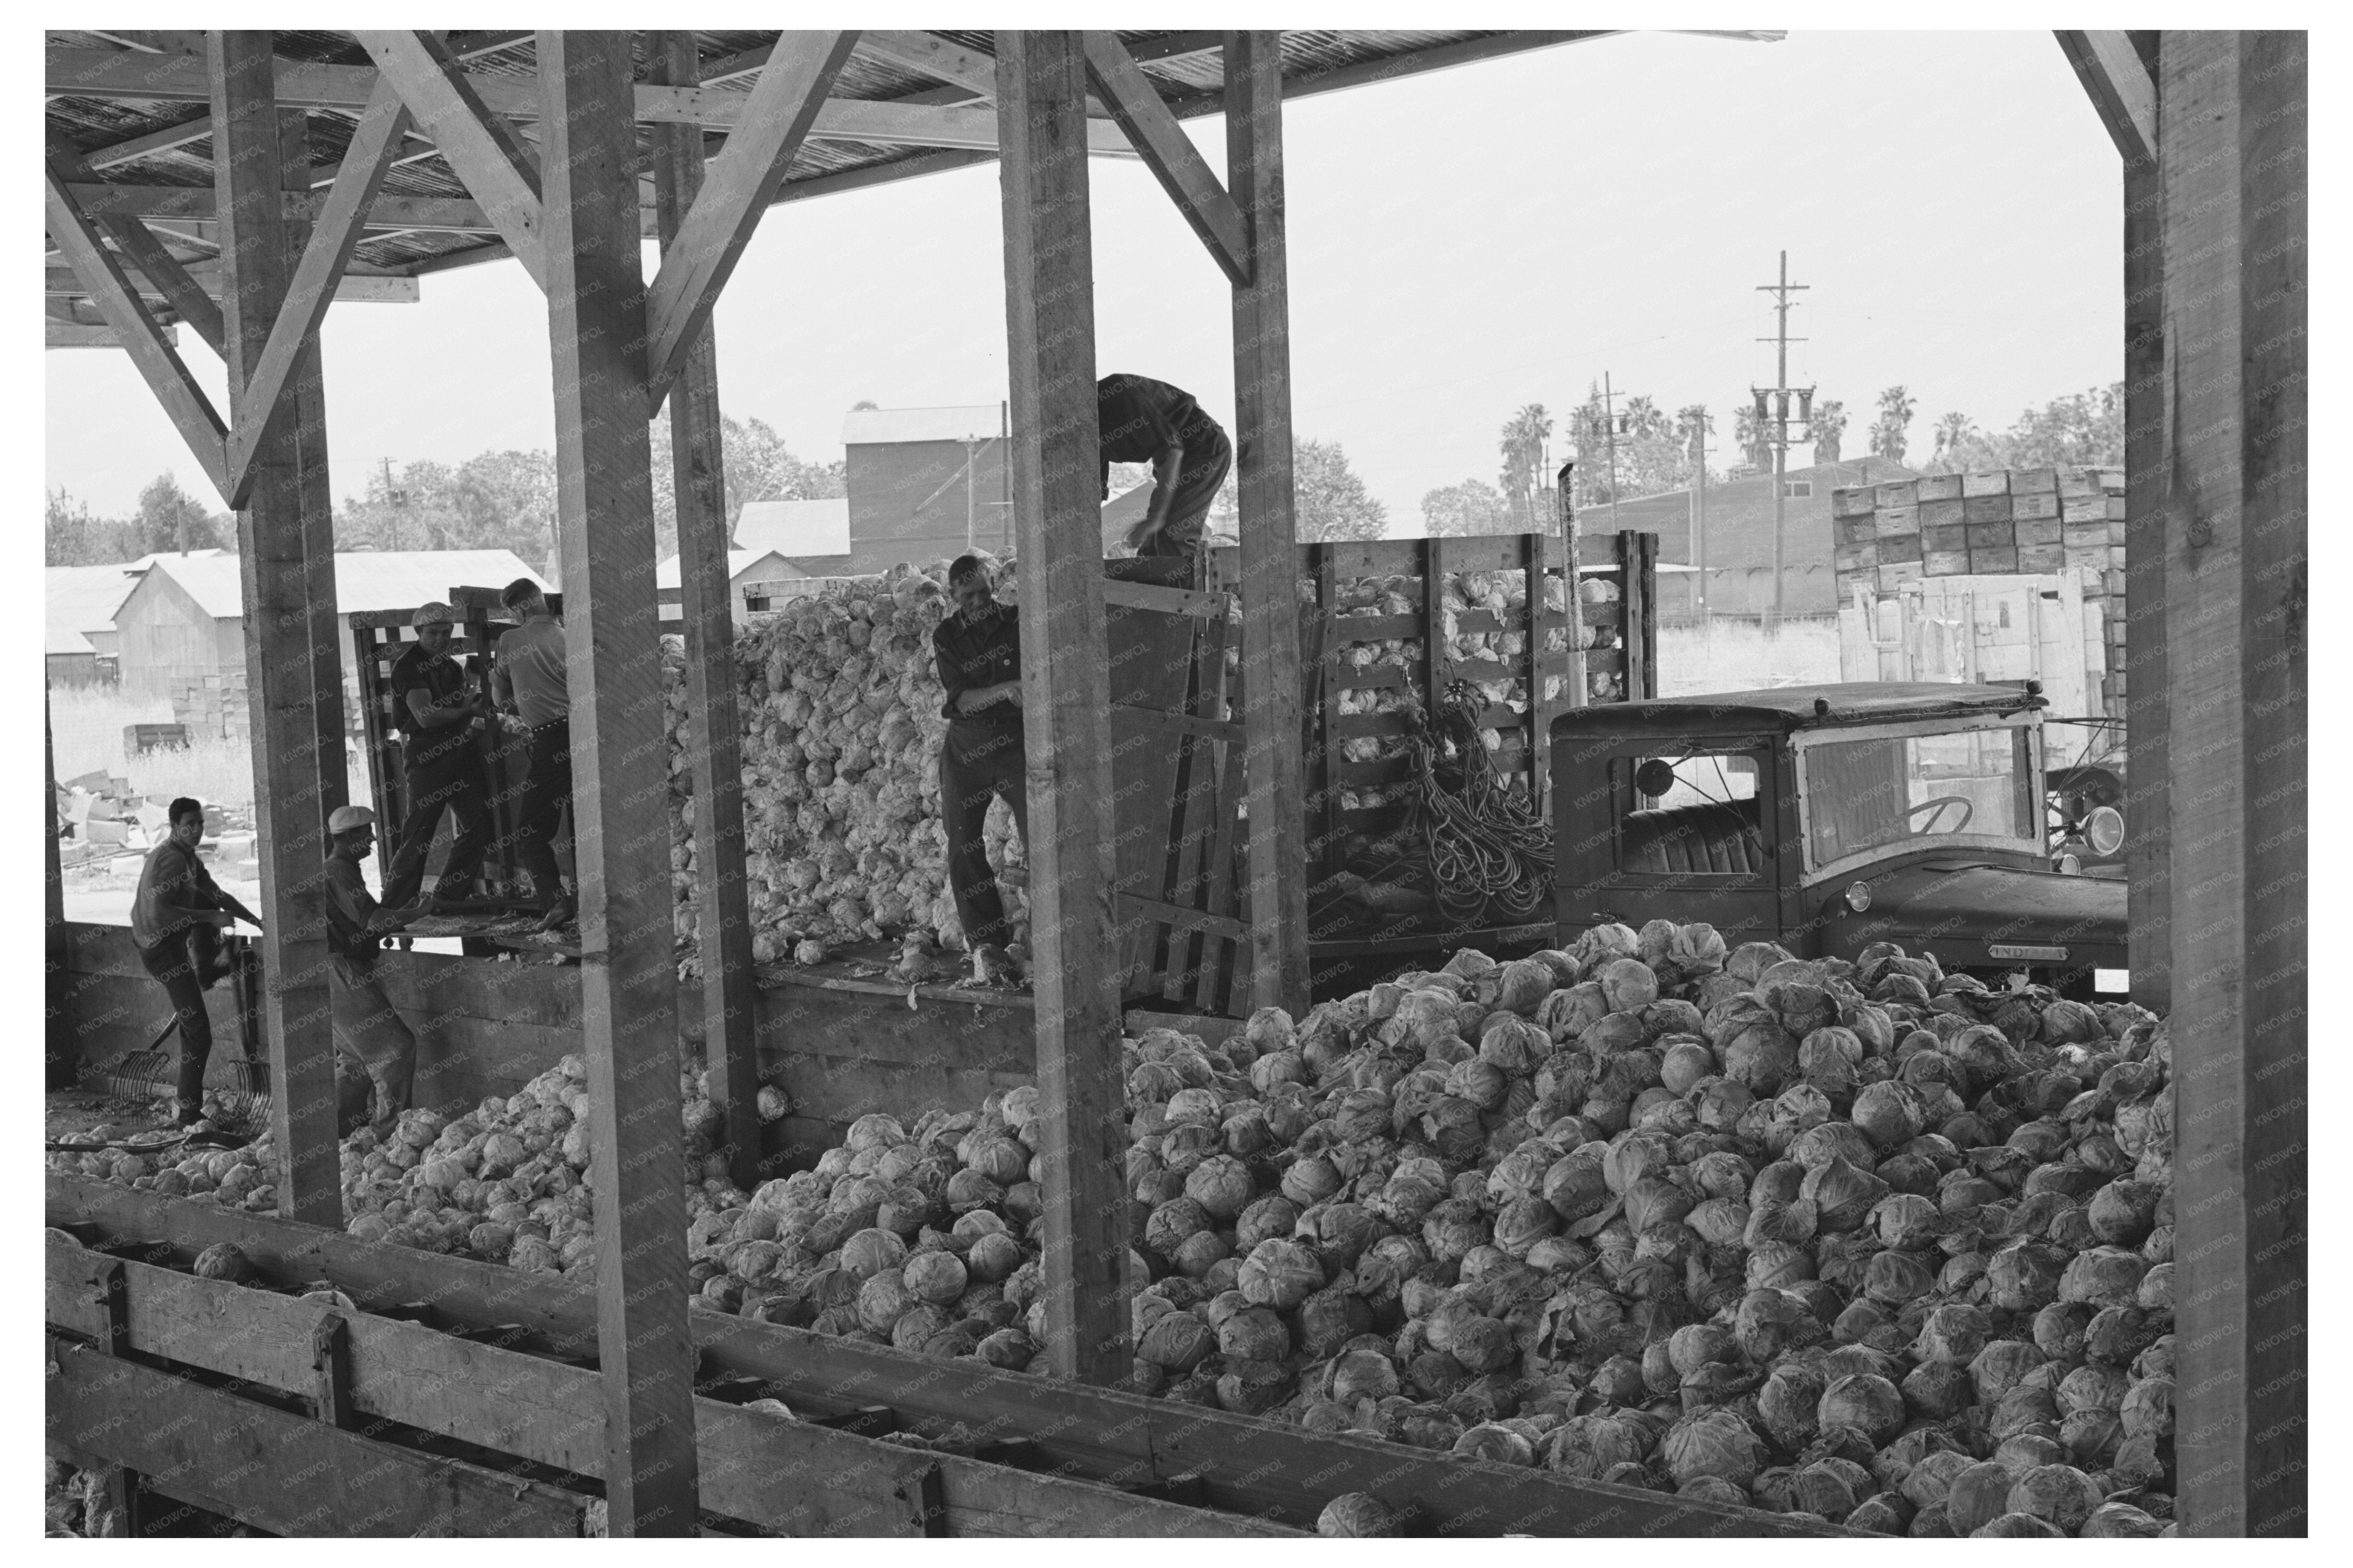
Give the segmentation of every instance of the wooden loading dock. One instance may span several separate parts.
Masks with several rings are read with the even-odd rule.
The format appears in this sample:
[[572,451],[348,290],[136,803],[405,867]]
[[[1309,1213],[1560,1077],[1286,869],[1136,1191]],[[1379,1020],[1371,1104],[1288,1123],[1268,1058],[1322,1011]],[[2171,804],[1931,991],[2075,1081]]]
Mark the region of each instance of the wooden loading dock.
[[[1008,1493],[1023,1484],[941,1460],[916,1470],[816,1434],[746,1435],[697,1395],[711,1357],[733,1376],[880,1380],[918,1425],[983,1414],[1009,1442],[1152,1476],[1216,1510],[1186,1521],[1240,1533],[1209,1474],[1245,1453],[1266,1475],[1406,1489],[1412,1453],[1111,1393],[1125,1368],[1114,915],[1106,897],[1107,694],[1098,531],[1087,157],[1141,156],[1233,284],[1253,999],[1297,1008],[1308,963],[1293,559],[1281,103],[1288,97],[1598,35],[1533,33],[55,34],[47,58],[53,342],[105,334],[136,363],[239,520],[265,903],[263,1031],[276,1089],[278,1221],[51,1180],[52,1222],[83,1224],[48,1259],[52,1428],[194,1506],[296,1529],[363,1531],[371,1510],[480,1497],[464,1465],[516,1500],[508,1527],[565,1534],[587,1479],[614,1534],[689,1534],[706,1513],[756,1512],[738,1465],[781,1460],[810,1506],[851,1489],[953,1529],[1137,1532],[1178,1527],[1151,1499]],[[1033,1068],[1045,1097],[1049,1365],[1058,1378],[985,1377],[765,1326],[690,1320],[672,1076],[673,983],[663,844],[631,830],[661,785],[649,475],[642,444],[603,437],[671,406],[702,843],[741,842],[711,307],[762,214],[774,204],[997,158],[1002,163],[1039,1000]],[[335,722],[325,383],[316,345],[322,315],[346,280],[513,258],[543,285],[554,350],[585,958],[578,1008],[595,1097],[595,1292],[341,1236],[317,867],[344,786]],[[2295,1534],[2306,1528],[2305,577],[2305,42],[2302,34],[2077,33],[2059,36],[2125,159],[2135,966],[2177,1018],[2181,1175],[2181,1517],[2186,1531]],[[173,1380],[258,1458],[358,1413],[401,1425],[351,1462],[408,1489],[346,1494],[328,1511],[199,1457],[185,1468],[106,1412]],[[1529,1520],[1531,1531],[1786,1531],[1785,1521],[1444,1461],[1429,1511],[1473,1533]],[[506,1454],[487,1414],[426,1408],[417,1381],[373,1367],[438,1364],[522,1320],[573,1353],[596,1347],[594,1377],[565,1384],[539,1354],[531,1385],[555,1388],[572,1447]],[[301,1365],[278,1349],[185,1331],[227,1304],[168,1265],[232,1237],[279,1279],[335,1280],[358,1306],[340,1324],[309,1323]],[[701,989],[712,1080],[742,1176],[753,1173],[754,974],[741,947],[709,955]],[[704,930],[746,934],[739,856],[702,880]],[[193,383],[172,342],[183,324],[224,352],[227,416]],[[1223,113],[1229,163],[1221,179],[1176,123]]]

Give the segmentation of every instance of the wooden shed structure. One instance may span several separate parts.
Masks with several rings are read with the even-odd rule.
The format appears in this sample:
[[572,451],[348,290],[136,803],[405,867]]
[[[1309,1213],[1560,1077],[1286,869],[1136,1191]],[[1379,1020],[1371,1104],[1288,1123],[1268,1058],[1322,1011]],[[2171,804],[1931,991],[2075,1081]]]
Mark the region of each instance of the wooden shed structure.
[[[534,1361],[562,1445],[527,1420],[530,1458],[599,1478],[616,1534],[691,1533],[704,1504],[742,1490],[746,1448],[718,1448],[697,1365],[776,1375],[784,1330],[689,1322],[675,1076],[677,1019],[666,847],[639,827],[664,786],[648,450],[633,430],[668,402],[683,562],[690,703],[712,787],[696,795],[697,839],[724,846],[742,836],[712,305],[771,205],[999,158],[1002,171],[1044,1182],[1047,1379],[965,1379],[960,1406],[1029,1440],[1033,1467],[1134,1458],[1143,1476],[1241,1508],[1327,1464],[1328,1473],[1414,1488],[1446,1529],[1767,1533],[1799,1527],[1746,1510],[1567,1484],[1581,1500],[1529,1512],[1458,1479],[1429,1484],[1356,1442],[1166,1410],[1105,1387],[1130,1365],[1087,159],[1141,156],[1186,216],[1233,290],[1242,667],[1262,693],[1242,722],[1254,995],[1299,1007],[1307,987],[1281,106],[1290,98],[1546,45],[1598,37],[1573,32],[50,33],[48,234],[80,293],[51,298],[50,318],[123,342],[227,500],[256,598],[246,621],[282,1218],[247,1226],[248,1246],[354,1282],[379,1301],[402,1264],[310,1228],[341,1223],[317,871],[342,757],[314,742],[331,731],[332,552],[316,327],[340,284],[517,259],[545,291],[554,362],[584,957],[578,1026],[589,1067],[598,1257],[596,1291],[534,1292],[449,1263],[445,1309],[576,1357],[592,1344],[594,1376]],[[2302,34],[2168,31],[2060,36],[2126,161],[2119,260],[2128,306],[2136,965],[2190,1059],[2179,1078],[2180,1510],[2204,1534],[2295,1533],[2306,1528],[2306,1016],[2302,833],[2308,595],[2305,577],[2305,42]],[[90,1370],[106,1350],[156,1353],[142,1311],[173,1281],[104,1264],[75,1279],[52,1259],[52,1310],[94,1338],[51,1394],[120,1463],[149,1466],[153,1423],[112,1413],[178,1400],[169,1432],[217,1421],[225,1402],[256,1433],[238,1452],[303,1440],[280,1407],[143,1372]],[[389,1478],[371,1496],[474,1497],[347,1429],[404,1392],[363,1369],[416,1354],[396,1319],[324,1326],[300,1375],[316,1378],[321,1468]],[[732,1145],[748,1161],[754,1057],[742,867],[701,878],[705,1040]],[[1051,1529],[1049,1501],[991,1510],[948,1460],[870,1471],[917,1531]],[[750,1462],[834,1499],[846,1455],[823,1428],[794,1427]],[[941,1374],[879,1347],[832,1363],[847,1387],[937,1404]],[[164,338],[170,321],[219,343],[230,368],[227,411],[205,398]],[[106,1211],[117,1235],[182,1238],[244,1217]],[[511,1362],[477,1344],[437,1352],[448,1386],[463,1392]],[[535,1483],[509,1483],[510,1512],[560,1531],[569,1515]],[[1227,167],[1213,171],[1180,132],[1188,116],[1222,113]],[[281,1466],[246,1466],[240,1486],[286,1488]],[[102,1206],[52,1186],[52,1213]],[[1155,1455],[1184,1453],[1198,1469],[1166,1477]],[[640,239],[658,237],[658,270],[641,271]]]

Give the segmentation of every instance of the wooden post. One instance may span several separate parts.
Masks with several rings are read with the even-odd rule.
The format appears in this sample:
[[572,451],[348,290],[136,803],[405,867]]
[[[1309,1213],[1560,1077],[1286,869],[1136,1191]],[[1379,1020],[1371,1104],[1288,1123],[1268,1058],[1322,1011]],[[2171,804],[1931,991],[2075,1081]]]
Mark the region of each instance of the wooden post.
[[1113,863],[1105,608],[1098,497],[1098,444],[1083,52],[1078,32],[1000,31],[996,35],[1015,506],[1021,574],[1019,601],[1029,837],[1028,845],[1039,1086],[1043,1109],[1047,1365],[1054,1374],[1107,1385],[1129,1375],[1127,1251],[1118,973],[1110,889]]
[[1304,812],[1301,730],[1296,556],[1279,33],[1227,32],[1223,53],[1229,195],[1246,222],[1250,250],[1250,280],[1234,286],[1233,300],[1242,660],[1250,700],[1243,714],[1253,1002],[1303,1016],[1310,1004]]
[[573,805],[583,952],[582,1019],[590,1071],[600,1363],[607,1411],[606,1488],[612,1535],[689,1536],[697,1531],[698,1471],[691,1394],[693,1355],[686,1321],[686,1268],[667,816],[645,387],[645,292],[639,252],[630,35],[622,31],[542,31],[536,36],[543,96],[546,289],[551,328],[574,777]]
[[[713,327],[705,320],[669,397],[690,724],[698,905],[698,945],[702,966],[704,1048],[709,1097],[724,1116],[724,1143],[732,1182],[748,1193],[760,1180],[753,962],[746,886],[732,581]],[[696,126],[664,122],[651,127],[659,229],[666,255],[702,184],[702,130]],[[698,80],[698,54],[691,31],[661,32],[651,79],[658,84],[691,88]]]
[[[342,641],[338,620],[339,596],[334,567],[333,504],[328,455],[322,356],[315,331],[302,341],[281,395],[290,399],[304,559],[311,681],[316,697],[318,776],[322,818],[348,802],[349,770],[345,752]],[[312,166],[305,110],[279,110],[280,189],[309,195]],[[309,246],[312,226],[308,221],[290,218],[284,221],[284,251],[290,278]],[[398,831],[396,824],[378,824],[380,840]]]
[[69,990],[61,866],[58,841],[60,823],[57,801],[55,756],[48,688],[45,679],[44,701],[45,756],[44,790],[45,938],[45,1086],[49,1089],[70,1088],[77,1079],[79,1054],[69,1003]]
[[2117,668],[2125,696],[2114,712],[2126,721],[2126,851],[2129,860],[2127,921],[2131,990],[2134,1000],[2162,1014],[2172,1007],[2170,947],[2170,821],[2168,764],[2166,621],[2167,519],[2162,505],[2166,386],[2163,195],[2157,159],[2126,160],[2123,172],[2123,271],[2125,321],[2125,463],[2126,491],[2126,648]]
[[2309,590],[2306,560],[2306,35],[2298,31],[2166,31],[2158,102],[2168,372],[2161,479],[2169,790],[2184,828],[2169,841],[2175,1114],[2178,1514],[2184,1534],[2268,1536],[2308,1533],[2309,1373],[2313,1301],[2306,1272],[2308,1224],[2306,813]]
[[[262,898],[264,972],[263,1020],[269,1050],[280,1213],[286,1217],[340,1230],[343,1223],[322,879],[327,810],[312,632],[313,595],[323,586],[327,616],[333,615],[332,565],[314,582],[305,535],[297,420],[284,418],[257,452],[248,503],[237,517]],[[245,390],[283,300],[289,268],[281,210],[280,133],[269,32],[212,33],[208,61],[232,426],[259,414],[247,408]],[[343,758],[340,744],[331,757],[337,801],[342,796]]]

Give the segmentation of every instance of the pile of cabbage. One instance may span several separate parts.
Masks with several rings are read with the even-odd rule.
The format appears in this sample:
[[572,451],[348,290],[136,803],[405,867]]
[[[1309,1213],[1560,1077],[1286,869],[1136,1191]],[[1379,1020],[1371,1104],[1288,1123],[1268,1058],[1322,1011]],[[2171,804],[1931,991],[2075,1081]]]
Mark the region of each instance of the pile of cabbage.
[[[952,605],[944,587],[946,563],[897,566],[878,576],[836,582],[751,619],[737,639],[747,879],[756,962],[820,963],[834,948],[889,937],[903,939],[900,977],[918,980],[944,971],[940,955],[966,946],[946,881],[944,829],[939,815],[937,756],[945,724],[930,637]],[[682,640],[667,637],[662,650],[675,932],[690,942],[698,929],[693,805],[697,769],[689,721]],[[1457,617],[1472,610],[1524,611],[1525,574],[1500,571],[1446,574],[1441,622],[1449,658],[1509,660],[1525,652],[1526,632],[1463,631]],[[1027,942],[1025,860],[1009,809],[995,802],[984,830],[1018,946]],[[1335,587],[1343,616],[1419,613],[1419,580],[1387,577],[1345,581]],[[1419,638],[1349,642],[1343,656],[1352,665],[1419,665]],[[1401,688],[1341,692],[1339,713],[1389,711],[1403,699]],[[1524,681],[1482,681],[1488,699],[1525,710]],[[1615,584],[1588,579],[1579,588],[1586,598],[1614,597]],[[1565,608],[1564,588],[1556,578],[1547,583],[1551,609]],[[1381,791],[1356,791],[1356,805],[1382,805]],[[1349,742],[1368,759],[1382,742]],[[1566,632],[1546,633],[1552,649],[1567,647]],[[1301,580],[1307,602],[1314,602],[1313,580]]]
[[1497,965],[1476,952],[1314,1011],[1293,1031],[1263,1014],[1225,1055],[1146,1035],[1131,1078],[1131,1181],[1154,1284],[1135,1300],[1139,1382],[1181,1398],[1479,1458],[1910,1535],[2160,1534],[2171,1530],[2172,1378],[2169,1044],[2160,1022],[2137,1007],[2078,1005],[2039,989],[2000,992],[1884,945],[1855,963],[1798,962],[1767,943],[1730,952],[1710,928],[1658,923],[1590,931],[1573,950]]
[[[587,1068],[584,1057],[571,1053],[509,1097],[491,1097],[456,1117],[421,1107],[403,1113],[384,1132],[360,1128],[340,1144],[341,1182],[347,1231],[354,1237],[592,1281],[596,1262],[591,1195]],[[149,1154],[118,1151],[50,1154],[49,1165],[170,1197],[201,1198],[249,1212],[276,1213],[274,1135],[267,1133],[244,1148]],[[684,1187],[690,1216],[741,1205],[748,1200],[728,1179],[723,1116],[707,1095],[705,1073],[691,1060],[680,1068]],[[765,1084],[758,1092],[757,1113],[765,1124],[790,1113],[790,1101],[780,1088]]]

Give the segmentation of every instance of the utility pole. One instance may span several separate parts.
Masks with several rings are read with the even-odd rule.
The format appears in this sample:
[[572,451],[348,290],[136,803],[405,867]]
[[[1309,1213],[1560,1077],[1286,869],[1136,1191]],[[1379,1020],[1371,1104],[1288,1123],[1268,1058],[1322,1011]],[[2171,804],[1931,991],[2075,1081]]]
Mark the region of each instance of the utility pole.
[[[1787,251],[1779,252],[1779,279],[1777,284],[1757,286],[1759,290],[1777,293],[1778,331],[1774,338],[1757,341],[1777,342],[1777,381],[1771,389],[1772,409],[1769,418],[1773,428],[1774,472],[1773,598],[1767,630],[1777,630],[1784,610],[1783,565],[1787,452],[1788,441],[1790,388],[1788,384],[1787,350],[1788,342],[1808,341],[1789,338],[1787,330],[1791,292],[1806,290],[1810,286],[1790,284],[1788,279]],[[1753,388],[1760,426],[1767,422],[1767,390]],[[1810,416],[1812,387],[1803,389],[1803,412]]]
[[393,550],[399,549],[398,510],[406,502],[403,494],[394,489],[389,459],[386,455],[382,460],[385,493],[387,508],[387,526],[391,535]]
[[1707,477],[1707,453],[1706,441],[1708,415],[1704,405],[1694,405],[1692,411],[1694,420],[1693,454],[1697,468],[1692,531],[1696,606],[1704,626],[1710,618],[1707,598],[1706,531],[1705,495]]
[[1619,483],[1615,458],[1615,437],[1617,426],[1609,373],[1605,371],[1604,384],[1605,413],[1605,437],[1608,458],[1611,529],[1614,533],[1619,530],[1618,502],[1619,499]]

